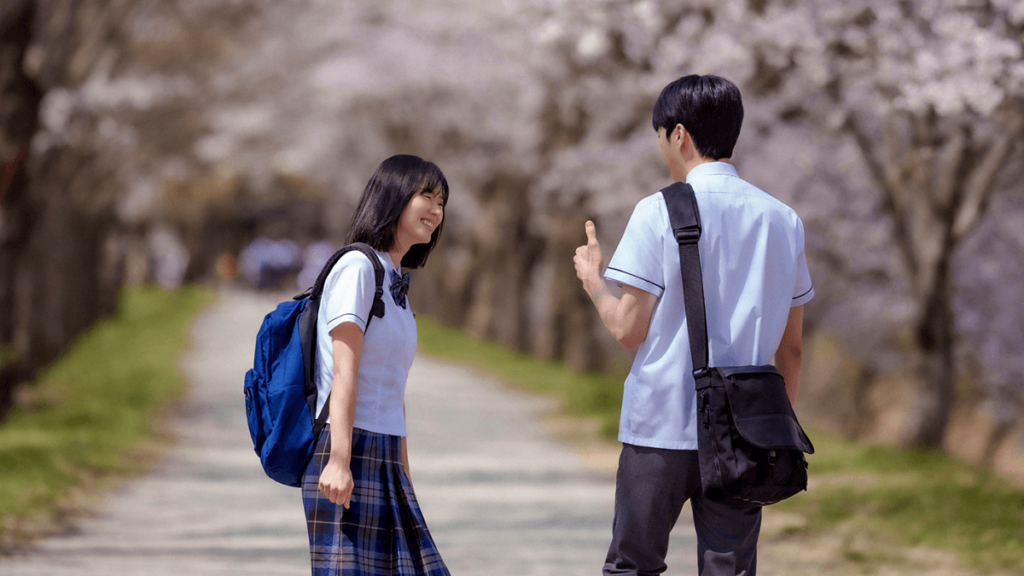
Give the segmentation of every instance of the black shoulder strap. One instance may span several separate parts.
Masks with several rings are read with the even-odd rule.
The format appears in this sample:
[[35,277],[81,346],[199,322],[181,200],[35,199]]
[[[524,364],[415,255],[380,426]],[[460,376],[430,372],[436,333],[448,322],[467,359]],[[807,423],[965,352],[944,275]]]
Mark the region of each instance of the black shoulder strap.
[[[375,277],[375,292],[370,314],[366,324],[367,330],[374,317],[384,317],[385,307],[383,300],[384,267],[374,250],[367,244],[358,242],[344,246],[333,254],[325,264],[313,285],[294,299],[310,298],[300,319],[306,325],[299,327],[313,337],[303,338],[306,380],[307,384],[312,384],[312,390],[307,392],[307,398],[310,404],[310,414],[314,412],[316,399],[315,366],[316,344],[315,330],[320,301],[326,280],[334,266],[343,255],[353,250],[363,253],[373,265]],[[313,427],[314,434],[318,434],[323,429],[329,414],[330,393],[328,395],[322,409],[315,419]]]
[[677,182],[661,190],[666,202],[672,229],[679,248],[684,301],[693,368],[695,380],[707,376],[709,363],[705,305],[698,242],[702,232],[699,210],[692,187],[687,183]]

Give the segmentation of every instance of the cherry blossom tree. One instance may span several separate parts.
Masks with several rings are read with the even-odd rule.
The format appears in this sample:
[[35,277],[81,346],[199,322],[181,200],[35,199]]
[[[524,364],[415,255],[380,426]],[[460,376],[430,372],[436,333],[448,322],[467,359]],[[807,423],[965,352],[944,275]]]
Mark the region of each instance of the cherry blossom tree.
[[[805,164],[802,176],[775,178],[772,191],[797,205],[821,236],[810,241],[813,258],[856,289],[822,294],[827,304],[854,310],[867,318],[853,334],[878,334],[866,350],[863,337],[853,341],[869,365],[890,331],[884,327],[895,320],[912,326],[910,357],[921,386],[908,418],[905,443],[932,447],[942,443],[952,410],[958,373],[956,255],[987,216],[1014,151],[1024,138],[1024,4],[1010,0],[859,0],[845,2],[770,0],[694,1],[683,7],[647,2],[620,3],[595,0],[586,3],[538,2],[533,8],[550,13],[551,25],[540,29],[572,48],[570,69],[585,71],[577,84],[587,87],[582,101],[606,105],[596,93],[615,95],[619,109],[648,111],[656,87],[683,73],[715,73],[733,79],[755,100],[746,126],[763,126],[757,134],[741,137],[740,148],[755,146],[753,163],[763,165],[780,154],[762,148],[780,144]],[[633,131],[619,130],[619,139],[592,128],[558,163],[581,166],[562,174],[588,173],[594,182],[614,169],[579,160],[601,149],[629,148]],[[810,151],[784,124],[802,125],[805,139],[825,134],[831,140]],[[591,196],[607,203],[612,193],[602,192]],[[851,298],[871,306],[850,306]],[[594,108],[591,119],[603,115]],[[566,186],[549,186],[564,193]]]
[[[941,445],[953,406],[957,378],[954,257],[988,214],[999,174],[1007,168],[1014,146],[1024,140],[1024,5],[1003,1],[958,1],[928,0],[894,3],[864,0],[844,3],[774,4],[764,7],[764,17],[756,22],[756,45],[763,64],[783,79],[777,92],[851,138],[859,150],[868,176],[880,199],[879,210],[889,223],[889,240],[898,258],[898,270],[915,305],[912,316],[915,370],[921,385],[909,417],[906,442],[916,446]],[[790,33],[772,34],[786,28]]]
[[[253,3],[246,8],[187,2],[146,3],[124,29],[139,65],[112,68],[92,83],[48,91],[40,107],[41,144],[56,142],[85,120],[96,118],[95,139],[129,189],[118,194],[116,216],[139,228],[174,211],[162,209],[160,190],[187,192],[208,187],[195,174],[213,174],[251,204],[294,203],[287,182],[316,184],[326,205],[313,216],[295,217],[339,241],[358,193],[380,158],[396,152],[418,153],[441,164],[457,196],[447,215],[446,240],[416,279],[419,309],[543,357],[559,357],[580,368],[608,368],[629,359],[601,329],[572,272],[571,254],[589,217],[610,255],[636,201],[669,183],[649,119],[661,87],[685,73],[717,74],[738,82],[748,111],[734,161],[743,176],[795,207],[806,223],[808,253],[818,294],[808,307],[807,329],[838,333],[863,364],[862,383],[910,358],[922,385],[905,440],[914,445],[937,445],[947,429],[957,375],[970,366],[989,405],[1014,407],[1021,401],[1023,372],[1013,359],[1023,321],[1015,303],[1024,245],[1019,172],[1024,104],[1024,6],[1019,0],[691,0],[681,4],[648,0],[526,0],[504,3],[453,2],[433,5],[404,0],[371,3]],[[22,222],[12,200],[24,196],[15,183],[3,206],[2,249]],[[211,53],[212,58],[179,58],[181,41]],[[5,133],[0,149],[12,159],[12,146],[29,138]],[[215,219],[195,218],[195,239],[205,238]],[[0,318],[0,344],[11,341],[12,323]],[[13,283],[1,278],[0,301],[10,302]],[[164,107],[142,89],[147,85],[168,95]],[[64,175],[36,169],[58,188]],[[44,60],[36,53],[21,70],[36,70]],[[206,15],[219,6],[228,12],[223,18]],[[1013,421],[1022,410],[1013,407],[1003,421]]]

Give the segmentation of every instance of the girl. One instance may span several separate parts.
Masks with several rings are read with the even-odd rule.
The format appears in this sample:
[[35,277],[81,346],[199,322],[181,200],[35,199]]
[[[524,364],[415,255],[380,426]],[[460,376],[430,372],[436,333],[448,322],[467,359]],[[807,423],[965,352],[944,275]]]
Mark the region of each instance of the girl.
[[406,298],[409,277],[401,269],[422,267],[440,235],[449,191],[445,177],[437,166],[412,155],[398,155],[385,160],[372,176],[363,193],[354,216],[348,242],[363,242],[373,247],[385,270],[385,312],[367,327],[375,289],[374,268],[366,256],[356,251],[344,254],[326,280],[317,322],[317,414],[329,395],[329,419],[318,440],[315,455],[304,474],[302,488],[310,542],[313,575],[377,576],[450,575],[427,529],[409,479],[403,392],[416,347],[416,322]]

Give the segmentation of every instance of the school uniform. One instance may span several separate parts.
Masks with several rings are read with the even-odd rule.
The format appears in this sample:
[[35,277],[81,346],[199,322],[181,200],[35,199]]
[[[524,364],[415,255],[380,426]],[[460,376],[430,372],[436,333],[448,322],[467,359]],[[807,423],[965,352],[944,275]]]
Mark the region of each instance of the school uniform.
[[349,510],[334,504],[319,491],[319,476],[329,460],[331,438],[328,424],[320,435],[314,456],[303,476],[302,488],[314,576],[446,576],[450,575],[430,535],[402,462],[401,439],[407,435],[404,414],[404,390],[416,348],[416,323],[405,296],[397,298],[386,288],[399,274],[388,253],[376,252],[385,270],[385,315],[368,323],[375,289],[374,268],[365,255],[354,251],[343,255],[326,279],[317,325],[317,414],[324,407],[333,379],[333,347],[330,331],[344,322],[352,322],[365,332],[358,373],[351,461],[354,485]]
[[[663,195],[658,192],[638,202],[604,275],[606,280],[638,288],[658,297],[645,340],[641,343],[625,382],[618,438],[624,444],[617,477],[613,538],[604,569],[605,574],[658,574],[664,571],[669,534],[686,499],[691,501],[698,541],[698,564],[702,574],[755,574],[756,545],[760,524],[760,508],[736,509],[702,498],[697,456],[696,398],[678,251]],[[695,166],[686,177],[697,198],[703,231],[698,245],[704,286],[710,366],[768,365],[782,340],[791,307],[803,305],[815,295],[805,259],[803,223],[791,208],[740,178],[731,163],[713,162]]]

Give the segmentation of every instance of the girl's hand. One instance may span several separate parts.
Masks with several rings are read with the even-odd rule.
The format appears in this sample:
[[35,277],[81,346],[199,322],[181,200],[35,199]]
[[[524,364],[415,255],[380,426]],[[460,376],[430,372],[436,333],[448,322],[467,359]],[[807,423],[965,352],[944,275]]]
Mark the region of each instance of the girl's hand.
[[330,458],[320,475],[319,484],[319,490],[334,504],[343,506],[345,510],[349,508],[354,484],[350,466],[338,464],[338,459]]

